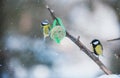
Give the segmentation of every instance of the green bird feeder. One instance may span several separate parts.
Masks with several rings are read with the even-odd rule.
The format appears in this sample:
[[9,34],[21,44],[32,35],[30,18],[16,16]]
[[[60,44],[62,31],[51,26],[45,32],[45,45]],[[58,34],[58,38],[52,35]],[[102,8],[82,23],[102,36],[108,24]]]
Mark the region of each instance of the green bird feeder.
[[65,27],[63,26],[62,21],[60,18],[56,18],[53,22],[53,23],[50,30],[50,35],[51,39],[53,39],[56,43],[60,43],[61,41],[66,35]]

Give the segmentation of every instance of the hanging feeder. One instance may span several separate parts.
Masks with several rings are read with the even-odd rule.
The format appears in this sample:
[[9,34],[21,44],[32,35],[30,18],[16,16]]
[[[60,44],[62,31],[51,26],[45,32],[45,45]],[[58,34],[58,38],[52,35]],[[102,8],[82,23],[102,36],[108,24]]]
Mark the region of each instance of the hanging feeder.
[[65,27],[63,26],[62,21],[60,18],[56,18],[53,22],[53,23],[50,30],[50,35],[51,39],[53,39],[56,43],[60,43],[61,41],[66,35]]

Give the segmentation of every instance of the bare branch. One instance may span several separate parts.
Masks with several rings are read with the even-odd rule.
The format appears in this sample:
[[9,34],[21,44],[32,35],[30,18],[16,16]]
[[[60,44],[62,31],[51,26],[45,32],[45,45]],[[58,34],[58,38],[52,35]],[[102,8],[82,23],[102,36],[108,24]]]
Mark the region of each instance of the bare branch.
[[77,41],[79,41],[80,37],[81,36],[78,36]]
[[116,39],[106,40],[109,41],[113,41],[120,40],[120,38],[114,38]]
[[[77,39],[75,38],[66,31],[66,37],[67,37],[75,43],[78,47],[92,59],[101,69],[101,70],[105,72],[105,74],[110,75],[108,74],[112,74],[112,73],[100,60],[95,56],[93,54],[87,47],[83,45],[81,41],[79,40],[80,36],[79,35]],[[53,10],[51,10],[48,6],[48,4],[46,8],[49,10],[49,11],[54,21],[56,18],[56,17]]]
[[48,5],[46,5],[46,7],[49,11],[51,15],[53,20],[57,18],[56,17],[54,13],[54,10],[50,9]]

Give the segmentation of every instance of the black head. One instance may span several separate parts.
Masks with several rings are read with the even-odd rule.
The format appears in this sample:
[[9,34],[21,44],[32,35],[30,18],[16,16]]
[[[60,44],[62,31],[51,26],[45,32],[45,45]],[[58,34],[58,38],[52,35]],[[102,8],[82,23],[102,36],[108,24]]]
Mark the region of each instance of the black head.
[[42,24],[40,25],[45,26],[49,24],[49,21],[47,20],[45,20],[40,23]]
[[92,40],[91,44],[94,45],[96,45],[101,44],[99,40],[97,39],[93,39],[95,40]]

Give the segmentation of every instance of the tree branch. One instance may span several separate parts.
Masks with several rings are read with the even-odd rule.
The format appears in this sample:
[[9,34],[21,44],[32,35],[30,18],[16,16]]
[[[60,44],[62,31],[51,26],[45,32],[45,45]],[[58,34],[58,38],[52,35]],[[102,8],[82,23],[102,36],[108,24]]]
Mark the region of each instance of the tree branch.
[[106,40],[109,41],[113,41],[120,40],[120,38],[114,38],[116,39]]
[[[103,72],[104,70],[104,73],[108,75],[111,74],[113,73],[99,60],[94,54],[93,56],[93,54],[87,47],[83,45],[83,43],[79,40],[80,36],[79,35],[77,39],[75,38],[66,31],[66,37],[67,37],[75,43],[78,47],[92,59],[101,69]],[[53,20],[57,19],[56,18],[56,17],[53,10],[51,10],[48,6],[47,4],[46,7],[49,11],[51,15]]]

